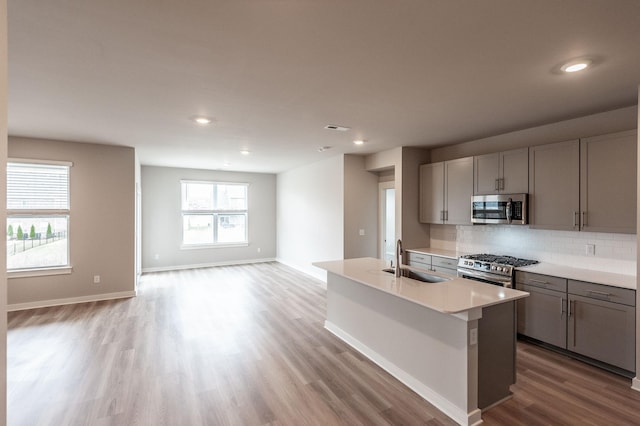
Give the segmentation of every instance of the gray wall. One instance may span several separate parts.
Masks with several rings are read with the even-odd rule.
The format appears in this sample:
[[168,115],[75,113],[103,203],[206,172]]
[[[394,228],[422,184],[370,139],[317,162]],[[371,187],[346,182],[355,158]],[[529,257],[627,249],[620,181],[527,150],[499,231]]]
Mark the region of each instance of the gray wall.
[[[428,246],[430,225],[419,223],[419,164],[429,163],[430,153],[426,148],[407,147],[401,147],[368,155],[365,159],[365,168],[370,171],[385,171],[385,177],[384,181],[393,180],[396,192],[396,238],[402,239],[403,248],[415,248]],[[391,168],[394,170],[394,179],[387,178],[386,171]]]
[[[7,23],[7,5],[6,0],[0,0],[0,164],[6,165],[7,141]],[[7,380],[6,371],[6,336],[7,332],[6,305],[7,285],[5,268],[0,268],[0,425],[6,425],[6,384]],[[0,196],[3,201],[6,197],[5,193],[6,189],[6,171],[4,165],[0,170]],[[0,215],[0,222],[6,223],[5,216],[6,206],[2,207]],[[0,258],[6,259],[6,247],[4,244],[0,251]]]
[[[47,140],[10,137],[8,150],[9,158],[17,158],[68,161],[74,162],[70,172],[70,198],[71,206],[69,227],[71,274],[8,279],[8,304],[44,305],[59,299],[100,299],[108,295],[132,293],[135,289],[135,169],[134,148]],[[101,284],[93,284],[93,275],[101,275]]]
[[[632,386],[635,390],[640,391],[640,315],[636,315],[636,377],[633,379]],[[637,167],[638,172],[636,180],[637,180],[637,229],[640,229],[640,131],[638,132]],[[636,259],[636,277],[640,277],[640,259]],[[636,290],[636,307],[640,307],[640,291]],[[636,123],[640,125],[640,108],[637,113],[637,119]],[[637,253],[640,253],[640,239],[637,239]],[[640,99],[640,84],[638,87],[638,99]]]
[[[248,173],[147,166],[142,166],[142,271],[153,271],[225,264],[275,259],[276,254],[276,176],[272,174]],[[249,183],[248,203],[248,246],[211,248],[181,249],[182,230],[181,207],[181,188],[180,183],[181,179],[227,182]]]
[[[344,155],[344,258],[377,257],[378,215],[378,184],[379,178],[377,174],[365,170],[365,157],[353,155]],[[364,235],[360,235],[360,230],[364,231]]]
[[399,197],[401,201],[401,213],[402,217],[401,222],[402,226],[401,230],[402,240],[404,248],[415,248],[428,246],[430,235],[430,228],[428,224],[420,223],[419,219],[420,199],[420,184],[419,165],[428,163],[430,158],[428,150],[420,148],[402,147],[402,161],[400,186],[400,192],[396,181],[396,197]]
[[436,162],[469,156],[478,155],[523,147],[538,145],[600,135],[637,128],[638,106],[633,106],[563,121],[472,141],[433,149],[431,153],[431,161]]

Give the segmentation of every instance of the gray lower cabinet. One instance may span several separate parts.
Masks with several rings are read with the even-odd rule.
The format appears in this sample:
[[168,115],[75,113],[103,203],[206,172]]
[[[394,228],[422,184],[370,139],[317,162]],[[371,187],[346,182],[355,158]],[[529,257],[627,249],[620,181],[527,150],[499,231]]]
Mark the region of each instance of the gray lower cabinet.
[[516,288],[530,293],[529,297],[517,301],[517,329],[520,334],[594,360],[629,371],[635,371],[635,291],[633,290],[518,271],[516,275]]
[[428,270],[431,270],[432,266],[432,256],[427,254],[409,251],[406,251],[406,258],[405,263],[409,266],[415,267]]
[[629,371],[635,371],[635,292],[631,290],[580,282],[570,280],[568,290],[567,350],[622,368]]
[[434,272],[442,273],[457,276],[457,259],[449,257],[433,255],[418,252],[408,251],[406,253],[407,257],[406,264],[413,267],[424,269]]
[[565,347],[566,343],[567,330],[566,325],[566,293],[522,284],[517,286],[517,289],[531,293],[529,297],[518,300],[517,310],[518,326],[518,333],[559,347]]
[[457,274],[457,259],[446,257],[437,256],[433,255],[432,258],[432,271],[451,275],[456,276]]

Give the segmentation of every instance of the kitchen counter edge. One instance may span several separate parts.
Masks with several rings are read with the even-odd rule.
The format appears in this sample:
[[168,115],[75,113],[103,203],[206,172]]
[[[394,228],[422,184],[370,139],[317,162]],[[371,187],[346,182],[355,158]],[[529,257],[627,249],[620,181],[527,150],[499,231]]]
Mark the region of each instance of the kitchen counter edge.
[[544,262],[538,264],[516,268],[516,271],[528,272],[538,274],[598,284],[635,290],[637,289],[636,275],[631,275],[619,274],[595,270],[576,268]]
[[392,274],[381,271],[387,266],[383,260],[372,258],[351,259],[319,262],[314,262],[313,265],[332,273],[384,292],[445,314],[457,314],[494,305],[512,301],[529,296],[527,292],[487,284],[472,280],[441,274],[433,273],[450,279],[449,281],[438,283],[425,283],[406,277],[397,278]]

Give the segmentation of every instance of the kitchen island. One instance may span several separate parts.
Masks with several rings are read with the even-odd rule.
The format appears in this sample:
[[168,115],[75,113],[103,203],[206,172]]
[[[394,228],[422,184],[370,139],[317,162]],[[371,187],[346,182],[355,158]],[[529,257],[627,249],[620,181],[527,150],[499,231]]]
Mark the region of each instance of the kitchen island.
[[482,423],[481,410],[499,403],[510,396],[509,386],[515,382],[515,300],[528,296],[528,293],[455,277],[443,282],[426,283],[384,272],[385,263],[373,257],[313,263],[327,272],[327,316],[325,328],[366,356],[463,426]]

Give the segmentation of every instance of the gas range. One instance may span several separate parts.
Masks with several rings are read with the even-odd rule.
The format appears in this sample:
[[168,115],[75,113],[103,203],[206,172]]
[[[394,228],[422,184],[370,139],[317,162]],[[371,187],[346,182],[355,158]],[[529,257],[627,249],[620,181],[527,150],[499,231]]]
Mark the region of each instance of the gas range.
[[538,261],[518,258],[511,256],[484,254],[477,254],[475,255],[466,255],[459,258],[458,265],[458,275],[463,277],[506,287],[512,287],[514,272],[515,268],[539,263]]

